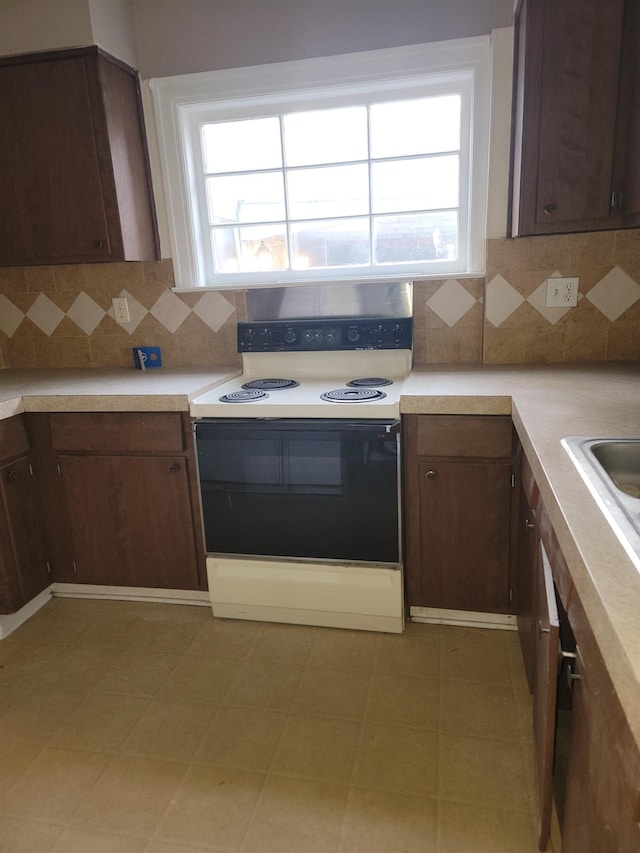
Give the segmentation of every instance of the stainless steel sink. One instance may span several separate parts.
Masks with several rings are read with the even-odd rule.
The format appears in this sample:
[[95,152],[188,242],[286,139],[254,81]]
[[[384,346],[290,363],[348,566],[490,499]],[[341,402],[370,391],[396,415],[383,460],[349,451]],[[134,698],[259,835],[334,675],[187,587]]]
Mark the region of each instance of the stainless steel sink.
[[620,438],[566,437],[562,443],[591,492],[610,525],[636,566],[640,571],[640,439]]

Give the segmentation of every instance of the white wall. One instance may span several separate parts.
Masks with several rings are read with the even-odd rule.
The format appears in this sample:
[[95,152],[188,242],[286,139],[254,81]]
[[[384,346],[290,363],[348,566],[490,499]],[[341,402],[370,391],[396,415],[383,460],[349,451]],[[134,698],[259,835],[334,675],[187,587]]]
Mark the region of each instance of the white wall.
[[133,0],[139,67],[143,77],[147,78],[254,65],[435,41],[490,33],[494,28],[511,26],[513,0]]
[[0,0],[0,55],[6,55],[50,49],[86,45],[93,43],[93,36],[90,16],[87,0],[26,0]]

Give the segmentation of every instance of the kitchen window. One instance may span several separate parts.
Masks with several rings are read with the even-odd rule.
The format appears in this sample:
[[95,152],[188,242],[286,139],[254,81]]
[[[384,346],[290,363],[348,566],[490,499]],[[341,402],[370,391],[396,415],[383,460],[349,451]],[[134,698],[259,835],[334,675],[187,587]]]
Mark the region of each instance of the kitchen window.
[[170,78],[151,81],[157,115],[177,288],[272,286],[276,284],[405,277],[412,278],[483,272],[484,262],[489,82],[489,39],[482,38]]

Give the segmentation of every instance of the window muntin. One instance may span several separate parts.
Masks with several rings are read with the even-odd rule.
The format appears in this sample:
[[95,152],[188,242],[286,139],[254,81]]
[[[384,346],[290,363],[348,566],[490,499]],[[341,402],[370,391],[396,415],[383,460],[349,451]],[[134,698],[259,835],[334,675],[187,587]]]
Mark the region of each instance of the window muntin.
[[[336,267],[374,269],[390,264],[416,264],[440,259],[457,260],[459,248],[460,151],[462,98],[456,94],[445,97],[430,97],[281,114],[256,120],[207,122],[201,126],[203,179],[207,189],[208,229],[213,252],[213,276],[254,271],[323,270]],[[266,140],[265,152],[261,150],[263,135]],[[253,228],[238,227],[252,222]]]

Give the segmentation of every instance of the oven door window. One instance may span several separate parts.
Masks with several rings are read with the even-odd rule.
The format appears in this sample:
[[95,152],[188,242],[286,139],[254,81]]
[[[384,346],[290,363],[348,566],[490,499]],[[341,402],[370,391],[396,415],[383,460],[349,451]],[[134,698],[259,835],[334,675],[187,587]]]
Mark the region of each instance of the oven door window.
[[384,426],[322,425],[293,428],[283,425],[198,423],[197,442],[202,503],[207,549],[209,553],[398,563],[399,559],[398,538],[398,438],[386,433]]

